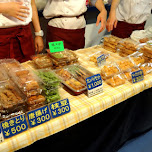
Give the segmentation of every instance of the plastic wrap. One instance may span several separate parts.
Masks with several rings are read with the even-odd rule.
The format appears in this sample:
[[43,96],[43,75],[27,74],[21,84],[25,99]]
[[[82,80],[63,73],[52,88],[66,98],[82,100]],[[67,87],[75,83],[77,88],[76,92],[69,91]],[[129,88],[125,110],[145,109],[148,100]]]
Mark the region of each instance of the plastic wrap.
[[8,75],[7,74],[6,69],[5,69],[3,64],[0,64],[0,83],[3,82],[10,80],[9,79]]
[[125,78],[129,81],[132,81],[132,75],[131,77],[132,72],[134,72],[140,70],[140,68],[132,68],[127,71],[125,72],[124,73]]
[[115,53],[116,51],[117,53],[117,46],[119,43],[119,42],[121,39],[115,36],[109,35],[111,36],[106,36],[104,37],[103,48],[107,50]]
[[113,87],[115,87],[121,85],[125,83],[125,80],[123,74],[118,74],[116,75],[115,75],[108,79],[106,79],[106,83]]
[[65,60],[66,64],[66,65],[76,63],[78,61],[78,57],[77,56],[73,51],[69,50],[66,50],[65,48],[65,50],[61,52],[52,53],[51,54],[49,50],[47,50],[48,53],[51,57],[53,59],[58,63],[62,63],[63,61],[63,64]]
[[80,94],[86,90],[87,88],[85,79],[88,77],[92,76],[93,74],[84,68],[77,64],[73,64],[75,65],[70,65],[65,67],[62,69],[55,70],[56,73],[59,77],[64,85],[68,87],[72,92],[76,94]]
[[131,39],[127,38],[125,40],[124,38],[121,42],[120,40],[118,47],[117,45],[117,50],[119,51],[119,55],[124,57],[129,55],[137,51],[137,47],[139,43],[138,43],[135,41]]
[[52,61],[48,54],[39,54],[35,55],[31,57],[34,62],[37,66],[37,67],[41,69],[46,68],[52,67],[53,65]]
[[145,62],[152,62],[152,47],[151,42],[148,42],[139,46],[139,51],[143,53],[143,56],[145,60]]
[[105,55],[105,59],[109,59],[107,58],[111,55],[105,51],[99,51],[90,55],[89,56],[89,61],[91,61],[95,63],[96,65],[97,63],[97,57],[98,57],[103,54]]
[[148,74],[152,72],[152,63],[146,63],[142,64],[139,68],[142,70],[143,70],[144,75]]
[[131,68],[135,66],[134,62],[128,57],[123,57],[125,58],[122,58],[118,61],[116,63],[121,71],[124,71],[122,72],[126,71]]
[[143,54],[143,53],[136,51],[138,52],[132,53],[134,54],[129,55],[129,58],[132,60],[136,67],[138,67],[145,62],[145,60]]
[[104,78],[104,80],[111,77],[116,74],[120,73],[120,70],[116,63],[109,63],[101,67],[101,76],[103,80]]
[[24,95],[18,90],[13,83],[14,82],[8,81],[6,82],[0,83],[0,113],[3,114],[9,114],[14,112],[15,111],[19,110],[25,106],[25,103],[26,99]]
[[48,69],[43,69],[45,70],[38,70],[37,74],[41,80],[42,82],[42,86],[43,94],[45,95],[46,99],[47,102],[49,103],[57,101],[60,99],[60,95],[59,90],[60,81],[58,77],[57,77],[55,73]]

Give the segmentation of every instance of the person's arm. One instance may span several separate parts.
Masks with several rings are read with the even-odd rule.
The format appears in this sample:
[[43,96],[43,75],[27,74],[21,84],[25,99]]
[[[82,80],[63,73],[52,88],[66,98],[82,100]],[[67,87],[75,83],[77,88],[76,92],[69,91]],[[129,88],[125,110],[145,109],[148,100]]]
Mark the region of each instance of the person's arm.
[[108,18],[106,27],[108,31],[109,32],[113,30],[113,28],[116,28],[117,27],[117,23],[118,21],[116,17],[116,10],[120,2],[120,0],[112,0],[111,9],[110,8],[109,18]]
[[2,14],[14,17],[22,21],[24,21],[22,17],[26,18],[29,13],[29,8],[25,6],[22,6],[23,3],[21,2],[9,2],[5,3],[0,3],[0,13],[2,13]]
[[[39,32],[41,30],[38,14],[35,2],[35,0],[31,0],[32,12],[33,16],[32,17],[32,21],[35,32]],[[38,53],[42,51],[44,47],[44,45],[43,40],[41,36],[35,36],[35,48],[37,53],[38,51]]]
[[101,21],[101,26],[98,32],[99,33],[103,31],[105,29],[107,16],[107,12],[104,5],[103,0],[97,0],[95,4],[96,7],[100,12],[97,18],[96,26],[98,26]]

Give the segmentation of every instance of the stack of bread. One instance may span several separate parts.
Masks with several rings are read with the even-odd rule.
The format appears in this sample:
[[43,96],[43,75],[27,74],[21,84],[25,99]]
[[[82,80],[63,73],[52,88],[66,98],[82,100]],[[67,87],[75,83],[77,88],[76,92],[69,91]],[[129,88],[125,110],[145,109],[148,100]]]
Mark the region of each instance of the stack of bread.
[[119,55],[123,57],[125,57],[137,51],[137,47],[138,43],[135,41],[131,39],[127,38],[128,39],[123,39],[119,44],[117,48],[119,52]]
[[116,53],[117,51],[117,45],[118,45],[120,40],[122,39],[119,38],[111,35],[107,37],[104,37],[103,48],[109,51]]
[[140,48],[140,52],[142,52],[145,60],[145,62],[147,62],[151,63],[152,61],[152,45],[151,45],[147,43],[147,44]]

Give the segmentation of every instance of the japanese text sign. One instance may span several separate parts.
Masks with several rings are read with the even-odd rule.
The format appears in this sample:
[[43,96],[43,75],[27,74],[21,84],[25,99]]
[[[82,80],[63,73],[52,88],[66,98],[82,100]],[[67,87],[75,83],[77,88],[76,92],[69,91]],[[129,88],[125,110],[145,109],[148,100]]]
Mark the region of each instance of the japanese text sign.
[[64,51],[64,46],[63,41],[58,41],[54,42],[49,42],[49,48],[51,53],[59,52]]
[[132,83],[136,83],[145,79],[144,78],[143,70],[139,70],[131,73],[132,79]]
[[69,100],[67,99],[63,99],[65,100],[61,100],[57,102],[50,104],[50,107],[52,118],[55,118],[70,112],[70,107]]
[[43,106],[45,107],[42,107],[38,109],[28,112],[27,115],[30,127],[34,127],[39,125],[50,120],[51,118],[48,106]]
[[91,97],[102,92],[103,92],[102,82],[101,75],[99,74],[95,74],[97,75],[94,75],[90,77],[86,78],[86,82],[88,91],[88,97]]
[[99,67],[103,65],[106,61],[105,55],[103,54],[98,57],[97,58],[97,63]]
[[25,115],[20,115],[18,116],[13,118],[5,121],[1,123],[2,133],[3,131],[4,138],[9,138],[22,132],[28,129],[28,125],[26,120]]

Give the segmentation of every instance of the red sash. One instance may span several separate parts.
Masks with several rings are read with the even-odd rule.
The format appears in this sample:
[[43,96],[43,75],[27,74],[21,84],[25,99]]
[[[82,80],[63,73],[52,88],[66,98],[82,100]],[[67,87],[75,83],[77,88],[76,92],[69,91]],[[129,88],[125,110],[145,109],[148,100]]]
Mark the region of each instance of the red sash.
[[19,61],[20,62],[24,62],[30,59],[30,56],[35,54],[34,48],[34,44],[31,30],[30,25],[29,23],[28,25],[24,26],[20,26],[8,28],[0,28],[0,59],[7,58],[13,58]]
[[48,47],[49,49],[48,42],[59,41],[63,41],[64,43],[64,47],[71,50],[76,50],[82,48],[84,48],[85,44],[85,28],[73,30],[74,29],[64,29],[53,27],[48,25],[47,30],[46,45],[47,49]]
[[134,30],[144,30],[144,27],[146,22],[144,22],[141,24],[130,24],[126,22],[120,21],[117,23],[117,27],[113,29],[112,33],[111,34],[120,38],[126,38],[130,37],[130,36]]

